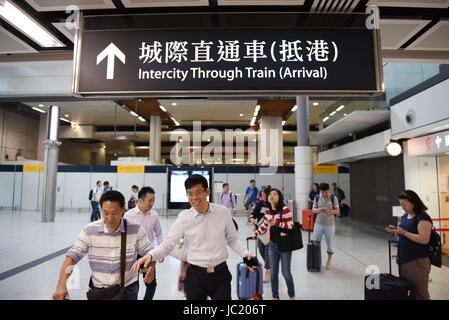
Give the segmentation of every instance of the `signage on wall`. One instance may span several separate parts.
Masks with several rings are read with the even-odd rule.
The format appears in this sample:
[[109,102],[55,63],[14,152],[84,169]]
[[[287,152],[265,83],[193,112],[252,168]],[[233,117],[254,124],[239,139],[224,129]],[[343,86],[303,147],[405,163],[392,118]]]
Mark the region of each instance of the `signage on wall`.
[[42,164],[27,164],[23,165],[23,172],[28,173],[40,173],[44,172],[44,165]]
[[117,173],[144,173],[145,171],[145,167],[143,166],[126,166],[121,165],[117,166]]
[[319,166],[314,166],[313,170],[314,174],[338,174],[338,165],[325,166],[323,165],[317,165]]
[[[81,95],[116,95],[145,94],[163,96],[178,94],[189,95],[208,94],[259,95],[264,93],[305,94],[373,94],[381,91],[381,69],[377,29],[369,30],[364,27],[341,28],[335,27],[311,28],[297,22],[309,17],[303,14],[276,14],[276,19],[265,20],[265,25],[260,22],[264,14],[248,13],[244,24],[241,20],[241,14],[201,14],[168,14],[162,15],[87,16],[82,20],[75,51],[75,66],[74,93]],[[212,16],[219,22],[211,23]]]
[[409,140],[407,145],[408,147],[408,156],[416,156],[437,154],[449,152],[449,131],[444,131],[446,132],[441,132],[431,135],[421,137]]

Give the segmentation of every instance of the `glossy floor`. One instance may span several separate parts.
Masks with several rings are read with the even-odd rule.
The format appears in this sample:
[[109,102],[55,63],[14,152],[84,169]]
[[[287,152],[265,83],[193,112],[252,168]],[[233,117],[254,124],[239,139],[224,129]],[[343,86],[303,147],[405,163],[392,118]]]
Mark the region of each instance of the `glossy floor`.
[[[90,213],[58,213],[54,223],[41,223],[39,214],[31,212],[18,212],[0,211],[0,299],[50,299],[55,287],[60,267],[64,257],[63,250],[72,245],[82,227],[88,223]],[[319,273],[309,273],[306,269],[306,249],[295,251],[292,258],[292,267],[297,299],[331,299],[335,300],[364,299],[364,277],[367,266],[375,265],[383,272],[388,271],[388,252],[387,241],[390,236],[359,223],[344,218],[337,221],[333,270],[329,271],[324,269]],[[179,261],[168,256],[157,268],[157,287],[155,298],[169,300],[184,299],[183,295],[177,291],[177,284]],[[432,299],[449,299],[449,269],[444,267],[440,269],[432,268],[431,274],[430,293]],[[70,290],[70,299],[85,299],[90,272],[86,257],[78,265],[79,279],[72,282],[74,288]],[[233,299],[237,299],[236,292],[236,265],[241,259],[228,247],[229,254],[228,265],[233,276],[232,287]],[[250,233],[250,229],[243,216],[237,218],[242,242]],[[164,235],[168,231],[175,218],[160,217]],[[287,291],[284,279],[280,273],[280,299],[288,299]],[[264,299],[271,299],[271,284],[264,284]],[[139,298],[143,297],[145,288],[141,279]],[[323,250],[323,266],[326,261],[325,250]],[[251,249],[254,253],[254,244],[251,242]],[[307,234],[303,234],[304,240],[308,239]],[[397,267],[392,271],[397,273]]]

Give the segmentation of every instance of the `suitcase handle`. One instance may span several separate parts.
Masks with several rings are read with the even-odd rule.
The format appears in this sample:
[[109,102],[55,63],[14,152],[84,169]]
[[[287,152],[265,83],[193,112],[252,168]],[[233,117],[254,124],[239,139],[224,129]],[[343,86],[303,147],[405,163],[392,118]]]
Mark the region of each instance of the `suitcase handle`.
[[258,255],[257,240],[258,239],[254,239],[251,237],[247,237],[246,239],[247,245],[247,249],[249,252],[249,240],[255,240],[255,256],[257,259]]
[[391,264],[392,257],[391,250],[392,244],[398,244],[398,241],[396,240],[388,240],[389,257],[389,274],[392,274],[392,262]]
[[[311,234],[312,229],[309,228],[308,237],[308,242],[310,242],[311,238],[310,236]],[[315,218],[313,218],[313,215],[309,215],[308,218],[308,222],[307,222],[310,227],[310,220]],[[313,211],[312,212],[313,214]]]

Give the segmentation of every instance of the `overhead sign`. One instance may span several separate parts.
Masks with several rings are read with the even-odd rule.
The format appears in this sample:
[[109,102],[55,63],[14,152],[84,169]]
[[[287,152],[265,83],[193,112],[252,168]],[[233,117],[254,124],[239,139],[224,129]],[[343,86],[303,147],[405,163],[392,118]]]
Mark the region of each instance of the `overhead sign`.
[[415,156],[430,155],[444,153],[449,152],[449,130],[444,132],[440,132],[435,134],[408,140],[407,145],[407,152],[409,156]]
[[[208,14],[222,22],[216,24],[204,22],[204,14],[192,21],[192,14],[164,15],[164,24],[155,25],[150,22],[159,19],[160,15],[131,15],[120,18],[104,16],[89,16],[84,18],[76,46],[74,92],[80,95],[128,95],[151,94],[159,96],[179,94],[186,95],[220,95],[225,94],[244,95],[279,94],[295,95],[300,93],[319,94],[371,94],[381,91],[381,79],[378,35],[376,30],[368,30],[365,26],[346,28],[336,27],[310,28],[304,23],[298,26],[296,22],[311,16],[296,14],[277,14],[274,22],[267,21],[265,26],[253,23],[261,14],[249,13],[245,27],[233,15]],[[187,21],[184,27],[182,21]]]

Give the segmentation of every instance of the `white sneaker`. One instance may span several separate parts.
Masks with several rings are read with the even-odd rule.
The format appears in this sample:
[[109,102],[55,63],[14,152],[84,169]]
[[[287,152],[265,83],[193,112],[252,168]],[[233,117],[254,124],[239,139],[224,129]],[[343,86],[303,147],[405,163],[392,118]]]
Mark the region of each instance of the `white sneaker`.
[[326,269],[328,270],[332,270],[332,263],[331,265],[332,256],[330,255],[328,255],[328,261],[327,259]]

